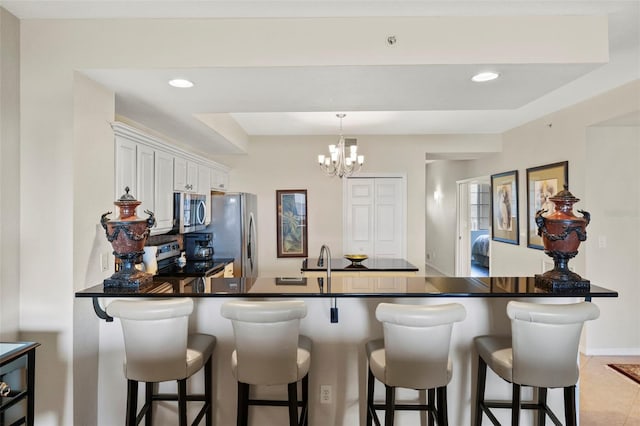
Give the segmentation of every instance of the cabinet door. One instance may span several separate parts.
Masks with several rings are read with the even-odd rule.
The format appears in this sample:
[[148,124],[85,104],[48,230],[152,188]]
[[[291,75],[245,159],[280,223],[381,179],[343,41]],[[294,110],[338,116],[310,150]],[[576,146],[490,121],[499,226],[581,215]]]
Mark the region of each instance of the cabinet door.
[[137,193],[132,193],[141,203],[137,210],[137,215],[142,218],[148,217],[144,212],[148,210],[153,212],[155,209],[155,197],[154,190],[155,186],[154,159],[154,149],[143,145],[137,145],[136,157]]
[[218,191],[227,191],[228,187],[229,179],[228,174],[226,171],[214,168],[211,173],[211,189]]
[[178,157],[174,157],[174,172],[173,176],[174,190],[177,191],[185,191],[188,189],[187,184],[187,163],[186,159]]
[[171,229],[173,224],[173,171],[174,159],[172,155],[162,151],[156,151],[155,156],[155,214],[157,223],[155,228],[157,233],[165,232]]
[[198,164],[191,162],[187,161],[187,190],[191,192],[199,192],[198,183]]
[[121,137],[116,137],[115,146],[115,188],[114,186],[115,195],[114,199],[119,199],[125,192],[125,187],[129,187],[132,194],[137,195],[136,162],[136,143]]

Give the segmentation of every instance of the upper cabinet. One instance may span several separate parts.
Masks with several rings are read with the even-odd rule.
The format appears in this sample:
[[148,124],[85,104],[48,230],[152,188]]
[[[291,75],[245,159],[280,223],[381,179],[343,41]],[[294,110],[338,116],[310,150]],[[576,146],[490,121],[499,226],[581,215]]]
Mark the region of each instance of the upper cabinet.
[[190,161],[182,157],[174,157],[174,190],[180,192],[195,192],[204,193],[209,192],[206,187],[203,187],[201,191],[198,187],[198,164],[192,161]]
[[220,167],[213,167],[211,170],[210,180],[211,190],[216,191],[221,191],[225,192],[228,190],[229,182],[229,174],[227,169]]
[[[117,122],[112,124],[115,136],[115,198],[118,199],[125,191],[125,187],[129,187],[129,192],[141,202],[136,214],[141,217],[146,217],[144,210],[155,212],[156,224],[151,231],[152,235],[162,234],[171,230],[173,222],[173,192],[195,192],[204,194],[210,197],[211,190],[226,190],[228,183],[228,169],[224,166],[176,148],[159,139],[153,137],[125,124]],[[212,177],[219,170],[225,173],[223,187],[212,185],[220,179]]]

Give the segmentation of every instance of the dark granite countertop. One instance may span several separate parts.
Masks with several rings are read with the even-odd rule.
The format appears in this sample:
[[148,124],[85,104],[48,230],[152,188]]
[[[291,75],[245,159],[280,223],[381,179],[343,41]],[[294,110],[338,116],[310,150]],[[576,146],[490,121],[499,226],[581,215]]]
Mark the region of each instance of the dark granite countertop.
[[218,258],[214,257],[213,259],[205,261],[187,261],[184,267],[179,267],[175,262],[165,268],[158,270],[157,277],[200,277],[204,275],[210,275],[222,270],[228,264],[233,262],[234,258]]
[[[345,258],[331,258],[331,271],[350,272],[375,271],[381,271],[392,272],[396,271],[409,272],[417,272],[418,268],[404,259],[384,258],[369,258],[355,265],[349,260]],[[318,266],[318,258],[308,258],[303,260],[301,269],[303,272],[310,271],[325,271],[326,266]]]
[[401,297],[465,297],[478,298],[577,297],[583,298],[600,297],[618,297],[618,292],[592,284],[589,289],[563,290],[547,290],[536,287],[534,277],[484,277],[480,278],[450,277],[391,277],[387,278],[343,277],[332,277],[330,290],[326,278],[277,277],[273,278],[222,278],[208,279],[202,288],[190,289],[182,293],[176,286],[157,278],[154,283],[140,289],[116,288],[105,288],[102,283],[75,293],[76,297],[193,297],[197,298],[216,297],[306,297]]

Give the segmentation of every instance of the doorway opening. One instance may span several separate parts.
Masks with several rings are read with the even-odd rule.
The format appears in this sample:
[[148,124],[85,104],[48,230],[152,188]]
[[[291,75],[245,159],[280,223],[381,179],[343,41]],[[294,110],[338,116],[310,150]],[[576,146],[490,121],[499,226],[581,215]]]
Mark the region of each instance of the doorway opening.
[[490,186],[489,177],[481,177],[458,182],[457,230],[458,234],[456,253],[456,276],[490,276]]

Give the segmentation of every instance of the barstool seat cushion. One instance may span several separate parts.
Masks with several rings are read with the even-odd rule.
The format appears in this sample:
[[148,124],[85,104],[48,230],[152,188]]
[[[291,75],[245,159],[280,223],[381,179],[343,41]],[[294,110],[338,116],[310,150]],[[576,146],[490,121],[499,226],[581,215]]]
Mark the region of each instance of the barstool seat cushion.
[[[310,367],[312,342],[310,338],[300,334],[298,338],[297,361],[297,377],[296,381],[300,380],[308,374]],[[237,353],[235,349],[232,354],[231,361],[232,373],[237,380],[237,368],[238,370]],[[265,384],[270,380],[266,377],[262,377],[254,375],[252,378],[255,382],[249,384]],[[272,376],[271,372],[268,376]]]
[[212,354],[216,345],[216,337],[211,335],[198,333],[188,335],[187,350],[187,355],[186,359],[187,365],[187,378],[196,372],[200,370]]
[[[384,339],[378,339],[367,342],[366,346],[367,357],[369,360],[370,368],[375,378],[383,383],[388,383],[386,376],[386,357],[384,345]],[[451,380],[453,368],[451,360],[449,358],[447,368],[447,383]]]
[[477,350],[479,355],[493,371],[506,381],[513,382],[513,352],[511,344],[511,338],[508,336],[479,336],[474,339]]

